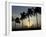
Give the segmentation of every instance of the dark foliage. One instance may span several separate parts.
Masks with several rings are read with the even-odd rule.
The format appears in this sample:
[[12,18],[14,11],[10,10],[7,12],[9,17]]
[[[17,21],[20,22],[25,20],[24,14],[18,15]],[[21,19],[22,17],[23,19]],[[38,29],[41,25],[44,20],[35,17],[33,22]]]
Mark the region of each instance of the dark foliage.
[[18,16],[15,20],[16,23],[20,23],[20,20]]
[[33,13],[32,9],[28,9],[27,13],[26,14],[27,18],[28,17],[33,15]]
[[36,7],[35,10],[35,15],[37,13],[41,14],[41,7]]
[[14,21],[13,15],[12,17],[12,21]]
[[21,17],[20,20],[22,20],[26,18],[26,16],[25,12],[21,13],[20,12]]

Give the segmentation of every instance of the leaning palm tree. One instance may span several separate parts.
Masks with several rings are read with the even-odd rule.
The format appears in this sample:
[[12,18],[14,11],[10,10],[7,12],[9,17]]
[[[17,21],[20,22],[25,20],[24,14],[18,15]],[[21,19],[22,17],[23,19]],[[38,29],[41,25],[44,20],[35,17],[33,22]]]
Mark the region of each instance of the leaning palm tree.
[[29,24],[30,26],[30,15],[32,18],[33,13],[31,8],[28,8],[28,10],[26,14],[26,15],[29,19],[28,22],[29,20]]
[[25,20],[26,16],[25,12],[21,13],[20,12],[21,17],[20,20],[22,20],[22,29],[23,27],[23,20],[24,18]]

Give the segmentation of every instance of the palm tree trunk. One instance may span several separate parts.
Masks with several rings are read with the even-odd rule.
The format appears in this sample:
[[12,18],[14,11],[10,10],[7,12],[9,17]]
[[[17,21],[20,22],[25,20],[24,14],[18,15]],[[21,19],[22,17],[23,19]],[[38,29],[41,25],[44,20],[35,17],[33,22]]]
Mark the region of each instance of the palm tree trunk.
[[36,12],[36,18],[37,26],[38,28],[38,21],[37,14]]
[[22,21],[22,29],[23,27],[23,19]]
[[15,30],[16,28],[16,21],[15,23]]
[[28,22],[29,20],[29,27],[30,25],[30,16]]

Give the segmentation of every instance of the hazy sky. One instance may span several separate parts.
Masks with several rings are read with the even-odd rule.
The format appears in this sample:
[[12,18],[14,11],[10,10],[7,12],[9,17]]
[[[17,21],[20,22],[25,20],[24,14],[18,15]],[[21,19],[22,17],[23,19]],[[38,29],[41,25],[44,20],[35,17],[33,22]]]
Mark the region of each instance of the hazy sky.
[[21,14],[24,10],[25,14],[28,10],[28,8],[32,8],[30,7],[20,6],[12,6],[12,13],[14,17],[20,17],[20,12]]
[[[29,7],[21,6],[12,6],[12,15],[14,18],[19,17],[20,19],[20,12],[21,14],[24,10],[25,14],[28,10],[28,8],[32,8],[33,7]],[[31,18],[30,16],[30,25],[34,24],[35,26],[37,22],[36,20],[36,16],[32,16]],[[29,24],[28,19],[27,17],[24,21],[23,19],[23,23],[28,26]],[[41,21],[41,16],[42,15],[38,14],[38,22],[40,25]]]

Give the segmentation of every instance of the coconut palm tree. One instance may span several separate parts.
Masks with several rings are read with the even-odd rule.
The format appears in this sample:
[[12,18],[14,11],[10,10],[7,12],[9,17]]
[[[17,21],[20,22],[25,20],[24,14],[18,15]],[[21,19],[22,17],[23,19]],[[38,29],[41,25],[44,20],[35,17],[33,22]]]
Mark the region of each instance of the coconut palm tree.
[[41,14],[41,7],[37,7],[33,10],[35,10],[34,13],[36,16],[37,26],[38,28],[38,20],[37,13]]
[[15,22],[20,24],[20,20],[19,17],[16,17]]
[[19,14],[21,15],[20,21],[21,19],[22,21],[22,29],[23,27],[23,19],[27,18],[26,17],[26,13],[24,12]]
[[15,26],[16,28],[16,23],[19,23],[20,25],[20,21],[19,17],[16,17],[15,22]]
[[28,22],[29,20],[29,24],[30,26],[30,15],[32,18],[33,13],[31,8],[28,8],[28,10],[26,14],[26,15],[29,19]]

